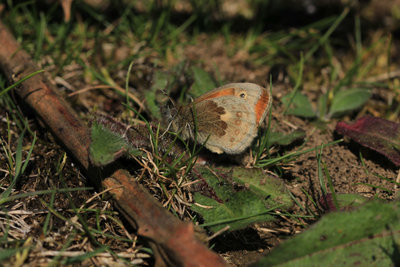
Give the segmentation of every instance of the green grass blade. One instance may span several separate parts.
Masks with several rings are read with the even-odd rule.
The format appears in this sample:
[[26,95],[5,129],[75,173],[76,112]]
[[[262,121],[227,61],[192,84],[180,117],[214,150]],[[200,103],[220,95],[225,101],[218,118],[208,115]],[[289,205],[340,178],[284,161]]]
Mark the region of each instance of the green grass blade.
[[44,72],[44,70],[39,70],[37,71],[36,71],[26,76],[17,82],[8,87],[2,91],[0,93],[0,97],[5,94],[9,91],[21,84],[23,82],[40,73]]
[[313,46],[304,57],[304,60],[306,63],[317,50],[318,48],[326,42],[331,35],[336,29],[347,15],[349,13],[350,9],[351,8],[346,7],[340,15],[331,26],[323,36],[319,39],[318,43]]

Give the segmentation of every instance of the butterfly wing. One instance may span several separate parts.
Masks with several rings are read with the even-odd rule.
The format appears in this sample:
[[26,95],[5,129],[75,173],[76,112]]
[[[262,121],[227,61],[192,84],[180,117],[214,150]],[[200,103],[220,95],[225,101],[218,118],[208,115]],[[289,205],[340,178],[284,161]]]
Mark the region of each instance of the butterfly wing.
[[216,153],[238,154],[242,152],[250,145],[257,133],[257,129],[259,125],[265,118],[271,104],[271,99],[269,91],[262,87],[251,83],[231,83],[213,90],[195,99],[193,103],[181,109],[173,125],[175,130],[179,130],[185,139],[189,138],[196,139],[197,142],[202,143],[210,150]]
[[269,90],[258,85],[253,83],[230,83],[217,88],[210,91],[195,99],[195,104],[207,100],[215,100],[222,97],[228,97],[229,99],[238,98],[242,98],[249,107],[249,111],[255,113],[256,117],[256,121],[258,125],[264,120],[271,106],[272,100]]
[[196,104],[195,107],[197,111],[197,120],[198,130],[197,141],[201,143],[207,142],[204,144],[208,149],[216,153],[220,153],[224,152],[230,154],[237,154],[242,152],[249,146],[256,135],[258,125],[256,122],[256,117],[244,100],[239,98],[232,98],[227,96],[223,96],[210,100],[202,101]]

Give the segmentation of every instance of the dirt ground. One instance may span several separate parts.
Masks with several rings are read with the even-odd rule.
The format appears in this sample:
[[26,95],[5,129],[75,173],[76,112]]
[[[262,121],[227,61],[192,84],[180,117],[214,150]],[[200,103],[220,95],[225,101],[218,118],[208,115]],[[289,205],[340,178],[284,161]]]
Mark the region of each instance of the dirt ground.
[[[394,184],[380,178],[379,176],[395,180],[398,174],[398,168],[384,157],[346,138],[341,144],[324,147],[322,154],[322,160],[326,165],[333,182],[335,192],[339,194],[355,193],[370,198],[376,197],[389,200],[396,196],[378,188],[381,187],[396,191]],[[284,240],[302,231],[303,227],[294,221],[287,218],[275,223],[257,224],[251,229],[228,234],[219,237],[215,248],[232,266],[246,266],[250,263],[254,262]],[[241,55],[231,58],[226,55],[222,40],[215,40],[210,44],[200,42],[195,46],[189,48],[184,52],[194,60],[199,59],[206,53],[214,60],[208,67],[205,61],[204,69],[211,71],[215,62],[223,78],[235,77],[235,80],[252,82],[268,86],[266,78],[271,71],[267,68],[253,68],[247,64],[249,55]],[[283,107],[279,99],[291,90],[284,81],[278,81],[273,84],[272,129],[284,132],[289,132],[296,129],[303,129],[306,133],[306,143],[303,149],[311,148],[343,138],[334,131],[338,120],[332,120],[322,125],[294,116],[282,116]],[[305,195],[303,189],[316,199],[321,199],[322,195],[318,178],[318,168],[316,152],[311,152],[301,156],[286,166],[283,178],[287,186],[304,207],[312,207],[309,196]],[[384,91],[377,89],[363,110],[339,120],[350,122],[366,113],[370,109],[384,103],[388,96]],[[309,99],[317,99],[318,91],[308,92]],[[306,225],[314,221],[304,221]],[[363,161],[359,158],[362,153]],[[377,186],[372,187],[366,184]]]

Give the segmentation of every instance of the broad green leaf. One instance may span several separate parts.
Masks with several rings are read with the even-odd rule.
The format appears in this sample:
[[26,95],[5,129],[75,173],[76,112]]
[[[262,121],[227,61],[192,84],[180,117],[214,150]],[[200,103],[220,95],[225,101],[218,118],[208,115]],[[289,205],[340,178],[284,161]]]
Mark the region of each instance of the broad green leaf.
[[304,138],[306,135],[304,130],[296,130],[290,133],[286,134],[285,134],[281,132],[270,132],[269,135],[269,144],[275,144],[285,146],[290,144],[297,140]]
[[210,74],[209,74],[199,67],[194,66],[190,69],[192,69],[194,81],[190,91],[193,96],[193,97],[197,97],[217,87],[213,79]]
[[185,70],[185,62],[181,62],[173,67],[167,72],[160,71],[156,71],[153,77],[153,84],[150,89],[144,92],[147,106],[152,116],[158,119],[162,119],[162,113],[160,110],[160,102],[158,98],[163,95],[158,91],[163,90],[167,95],[173,86],[175,86],[182,74]]
[[367,89],[359,88],[352,88],[354,89],[343,90],[338,92],[333,98],[329,113],[329,117],[333,117],[349,111],[351,111],[361,107],[371,96],[371,91]]
[[335,212],[327,214],[311,228],[276,247],[271,253],[253,266],[395,266],[399,261],[400,227],[400,201],[385,203],[378,201],[371,201],[355,210],[342,212]]
[[217,231],[228,225],[233,230],[243,228],[254,222],[269,221],[275,219],[269,212],[276,208],[285,209],[292,205],[292,201],[283,182],[279,179],[267,176],[259,169],[249,169],[237,167],[233,168],[217,168],[212,171],[204,167],[197,167],[196,171],[205,184],[200,186],[203,191],[195,193],[194,198],[196,204],[192,205],[192,209],[203,217],[204,221],[204,226],[208,226],[213,231]]
[[108,164],[126,153],[136,154],[141,153],[135,149],[127,142],[125,138],[118,134],[119,133],[114,132],[98,122],[94,122],[91,129],[90,159],[94,165],[99,166],[103,166]]
[[348,194],[336,193],[335,196],[331,193],[328,193],[320,198],[320,203],[324,208],[325,210],[330,211],[336,211],[337,209],[334,198],[336,197],[337,202],[339,210],[344,210],[353,209],[367,202],[368,198],[362,196],[358,194]]
[[324,95],[319,96],[318,101],[318,113],[319,118],[324,118],[328,111],[327,112],[328,106],[327,108],[328,98],[329,93],[322,94]]
[[282,100],[283,103],[287,108],[289,104],[290,105],[287,111],[287,114],[295,115],[300,117],[309,118],[315,118],[316,114],[312,107],[310,102],[308,98],[304,95],[297,91],[293,97],[293,93],[290,93],[283,97]]
[[154,82],[150,90],[145,91],[145,97],[147,106],[150,112],[155,118],[160,119],[161,119],[161,112],[156,100],[156,92],[159,90],[165,90],[168,85],[169,81],[170,78],[168,74],[160,71],[157,71],[154,76],[153,81]]
[[337,194],[337,198],[339,205],[340,208],[343,209],[347,209],[357,207],[365,203],[368,199],[358,194]]

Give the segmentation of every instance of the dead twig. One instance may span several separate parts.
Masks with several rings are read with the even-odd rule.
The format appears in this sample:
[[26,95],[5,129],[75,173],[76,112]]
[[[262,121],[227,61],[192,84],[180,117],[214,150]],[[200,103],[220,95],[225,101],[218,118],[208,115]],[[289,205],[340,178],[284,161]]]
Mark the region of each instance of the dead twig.
[[[116,206],[132,225],[137,228],[138,234],[147,239],[154,249],[157,266],[225,266],[226,264],[218,255],[208,250],[195,236],[192,224],[182,222],[164,209],[154,198],[123,170],[116,170],[112,176],[102,181],[102,185],[112,193]],[[90,140],[89,129],[78,117],[69,105],[57,92],[52,83],[41,73],[22,83],[16,90],[21,99],[33,109],[54,135],[72,155],[95,184],[100,184],[101,178],[101,169],[91,166],[89,158],[89,149]],[[0,20],[0,67],[8,77],[11,83],[15,83],[22,78],[38,70],[37,66],[26,52],[22,49]]]

